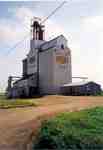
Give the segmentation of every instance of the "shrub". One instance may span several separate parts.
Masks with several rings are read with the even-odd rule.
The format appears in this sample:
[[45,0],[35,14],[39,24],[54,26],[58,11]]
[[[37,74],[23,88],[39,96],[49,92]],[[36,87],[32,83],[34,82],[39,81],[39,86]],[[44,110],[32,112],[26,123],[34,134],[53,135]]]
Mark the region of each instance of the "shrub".
[[54,149],[58,150],[63,149],[74,150],[78,149],[85,150],[92,150],[103,149],[103,107],[97,107],[92,109],[84,110],[79,112],[75,112],[69,113],[70,112],[63,113],[59,115],[58,116],[43,122],[41,127],[38,139],[39,140],[35,143],[34,144],[33,149]]

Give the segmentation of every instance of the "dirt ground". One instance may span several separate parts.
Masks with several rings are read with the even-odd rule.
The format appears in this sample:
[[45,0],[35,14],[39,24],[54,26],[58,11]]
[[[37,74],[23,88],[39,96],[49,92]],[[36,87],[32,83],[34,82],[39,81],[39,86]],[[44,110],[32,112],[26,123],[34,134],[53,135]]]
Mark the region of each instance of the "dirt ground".
[[64,96],[60,96],[54,95],[56,96],[48,96],[37,99],[34,99],[37,105],[36,107],[17,108],[13,109],[0,109],[0,150],[26,150],[26,149],[30,150],[30,149],[32,138],[33,137],[37,134],[38,129],[42,120],[49,118],[60,112],[69,111],[77,111],[81,109],[94,107],[97,106],[103,106],[103,97],[79,97],[76,96],[72,97]]

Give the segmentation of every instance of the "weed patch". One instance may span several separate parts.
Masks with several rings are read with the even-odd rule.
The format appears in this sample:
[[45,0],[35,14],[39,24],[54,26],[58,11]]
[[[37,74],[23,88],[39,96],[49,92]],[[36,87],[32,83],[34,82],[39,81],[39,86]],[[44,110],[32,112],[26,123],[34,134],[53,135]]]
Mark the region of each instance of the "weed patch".
[[34,142],[33,150],[38,149],[54,149],[58,150],[62,149],[67,150],[65,149],[72,150],[79,149],[83,150],[87,150],[91,149],[92,150],[103,149],[103,107],[97,107],[95,108],[90,109],[79,111],[81,112],[74,112],[68,113],[70,112],[63,113],[53,118],[43,122],[41,127],[40,132],[38,138],[38,140],[35,144]]

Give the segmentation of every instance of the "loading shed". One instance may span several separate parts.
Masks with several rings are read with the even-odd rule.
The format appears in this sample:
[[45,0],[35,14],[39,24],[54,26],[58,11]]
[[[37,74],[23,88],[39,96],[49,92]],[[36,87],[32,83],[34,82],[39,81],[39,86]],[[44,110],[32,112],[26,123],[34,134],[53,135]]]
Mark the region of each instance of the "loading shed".
[[100,94],[101,90],[101,86],[98,84],[92,81],[82,81],[84,82],[72,83],[68,84],[64,84],[61,88],[61,93],[64,95],[79,95],[77,96],[84,95],[95,95]]

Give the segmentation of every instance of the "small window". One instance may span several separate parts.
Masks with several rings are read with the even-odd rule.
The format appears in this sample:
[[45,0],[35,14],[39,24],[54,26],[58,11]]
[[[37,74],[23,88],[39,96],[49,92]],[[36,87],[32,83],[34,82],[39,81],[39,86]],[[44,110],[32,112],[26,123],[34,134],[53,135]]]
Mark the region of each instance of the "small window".
[[31,63],[31,64],[35,62],[35,56],[33,56],[29,58],[29,63]]
[[66,64],[66,56],[58,55],[57,57],[56,55],[56,60],[57,64]]
[[62,43],[61,45],[61,49],[64,49],[64,45]]

